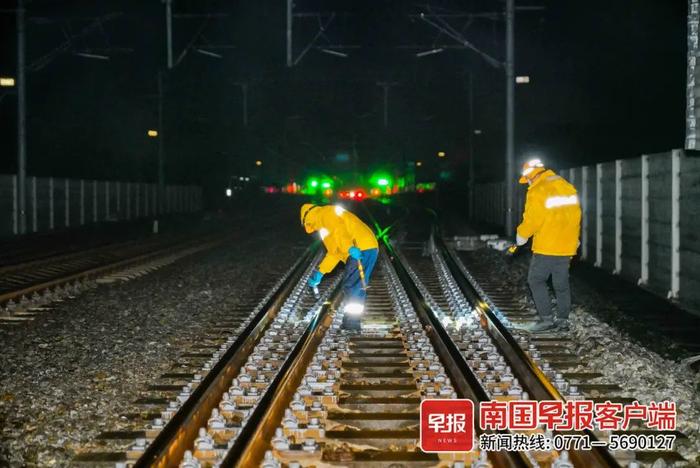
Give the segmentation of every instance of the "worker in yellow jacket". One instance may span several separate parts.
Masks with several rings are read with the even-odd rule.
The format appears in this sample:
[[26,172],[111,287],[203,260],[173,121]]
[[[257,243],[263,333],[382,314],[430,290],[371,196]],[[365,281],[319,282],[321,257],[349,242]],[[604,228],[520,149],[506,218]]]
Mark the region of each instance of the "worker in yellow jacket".
[[[316,270],[312,274],[308,283],[310,287],[315,288],[321,281],[324,275],[332,271],[338,263],[342,262],[346,264],[343,282],[343,288],[345,293],[344,308],[346,314],[358,317],[363,313],[366,294],[365,288],[371,277],[378,256],[378,242],[372,230],[355,215],[340,206],[334,205],[323,206],[311,204],[304,204],[301,208],[301,223],[308,234],[318,232],[326,250],[326,254]],[[355,328],[359,327],[359,319],[350,327]],[[364,280],[360,275],[364,271]]]
[[[581,215],[580,203],[575,187],[553,171],[544,167],[543,163],[538,159],[534,159],[524,164],[519,183],[529,185],[522,222],[517,228],[516,244],[521,247],[532,237],[532,257],[528,274],[528,282],[540,320],[529,330],[536,332],[554,329],[568,331],[571,300],[569,273],[570,260],[576,253],[579,243]],[[554,319],[547,281],[551,277],[557,304],[557,317]]]

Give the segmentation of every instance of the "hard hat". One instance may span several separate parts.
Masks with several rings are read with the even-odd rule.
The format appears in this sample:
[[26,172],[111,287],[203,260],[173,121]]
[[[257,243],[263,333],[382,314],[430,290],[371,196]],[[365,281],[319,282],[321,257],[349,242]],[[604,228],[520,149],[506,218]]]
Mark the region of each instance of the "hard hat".
[[318,206],[313,204],[303,204],[300,211],[300,216],[301,224],[305,229],[307,233],[309,233],[313,232],[313,229],[309,228],[311,227],[306,224],[306,218],[309,212],[315,208],[319,207]]
[[544,164],[542,163],[540,159],[531,159],[523,164],[522,169],[521,176],[519,180],[519,184],[526,184],[533,179],[537,175],[545,170]]

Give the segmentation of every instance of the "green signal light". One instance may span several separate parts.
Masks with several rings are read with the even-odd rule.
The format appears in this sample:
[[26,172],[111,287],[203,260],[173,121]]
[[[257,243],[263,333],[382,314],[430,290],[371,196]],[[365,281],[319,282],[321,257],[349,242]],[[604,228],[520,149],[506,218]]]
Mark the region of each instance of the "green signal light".
[[310,183],[311,187],[317,187],[318,185],[318,181],[316,180],[311,180]]
[[385,186],[389,185],[389,181],[385,178],[379,178],[377,181],[377,185],[381,186]]
[[322,185],[323,188],[329,188],[331,187],[331,183],[329,182],[323,182]]

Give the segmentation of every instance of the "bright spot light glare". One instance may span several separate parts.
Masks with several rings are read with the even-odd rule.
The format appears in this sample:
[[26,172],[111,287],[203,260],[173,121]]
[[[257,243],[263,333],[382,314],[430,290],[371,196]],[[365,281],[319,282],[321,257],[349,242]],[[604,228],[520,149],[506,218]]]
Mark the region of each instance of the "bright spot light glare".
[[530,77],[528,76],[517,76],[516,79],[516,83],[521,84],[525,84],[530,83]]
[[3,87],[14,87],[15,85],[15,79],[11,77],[0,77],[0,86]]
[[344,312],[350,315],[360,315],[363,313],[364,309],[364,305],[359,303],[349,303],[344,306]]
[[316,180],[312,180],[310,183],[310,184],[312,187],[316,187],[318,186],[318,182]]
[[377,184],[380,186],[386,186],[390,183],[389,182],[388,180],[384,178],[381,178],[377,180]]
[[148,136],[154,138],[158,136],[158,131],[156,130],[150,129],[152,130],[148,130],[147,133]]
[[231,197],[232,195],[232,190],[231,188],[227,188],[225,193],[227,197]]
[[479,135],[482,134],[482,130],[478,129],[475,129],[474,132],[475,135]]
[[442,158],[446,156],[446,153],[443,151],[439,151],[437,154],[438,157]]
[[416,164],[416,166],[421,167],[423,163],[421,161],[417,161]]
[[262,161],[260,160],[258,160],[255,162],[256,166],[262,166]]
[[330,188],[331,185],[330,182],[323,182],[322,185],[323,188]]

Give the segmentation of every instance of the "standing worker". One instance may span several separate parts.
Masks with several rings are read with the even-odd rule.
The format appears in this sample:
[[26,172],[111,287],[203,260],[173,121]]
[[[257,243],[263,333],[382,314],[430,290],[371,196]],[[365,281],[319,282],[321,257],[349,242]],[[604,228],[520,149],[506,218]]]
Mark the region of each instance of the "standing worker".
[[[522,184],[529,184],[522,223],[517,227],[516,245],[509,249],[511,254],[532,237],[532,256],[528,274],[528,282],[540,320],[529,331],[536,332],[554,329],[568,331],[571,300],[569,277],[570,261],[578,249],[581,217],[580,204],[575,187],[553,171],[545,168],[540,159],[533,159],[523,165],[522,175],[518,181]],[[550,275],[557,303],[557,318],[553,316],[551,300],[547,283]]]
[[378,242],[372,230],[355,215],[339,206],[329,205],[323,206],[305,203],[301,208],[301,224],[309,234],[318,231],[326,250],[326,255],[308,281],[309,287],[316,288],[325,274],[331,272],[340,261],[346,264],[343,282],[344,296],[344,310],[346,314],[346,327],[360,329],[360,318],[363,313],[367,287],[377,259],[378,251]]

